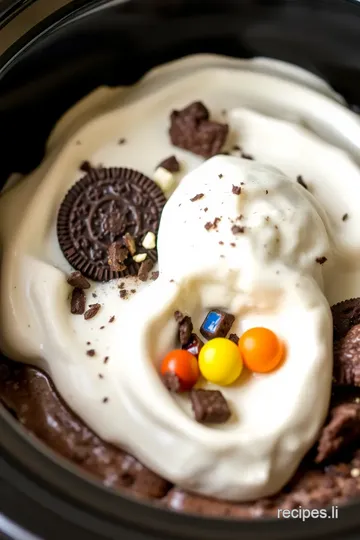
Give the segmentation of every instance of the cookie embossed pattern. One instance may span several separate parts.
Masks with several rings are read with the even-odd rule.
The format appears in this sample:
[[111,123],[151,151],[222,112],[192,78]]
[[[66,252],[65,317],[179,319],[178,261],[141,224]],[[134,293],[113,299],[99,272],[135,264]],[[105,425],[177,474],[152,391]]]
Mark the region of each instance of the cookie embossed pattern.
[[[3,248],[1,346],[20,366],[8,365],[0,387],[2,400],[17,413],[23,424],[65,455],[109,484],[161,500],[172,509],[217,515],[252,516],[276,513],[276,508],[311,504],[320,507],[345,501],[360,492],[358,443],[360,406],[358,341],[360,272],[357,263],[360,244],[356,197],[360,176],[356,161],[360,145],[360,120],[342,104],[341,99],[317,78],[269,60],[245,61],[199,55],[156,69],[124,95],[123,89],[100,89],[65,115],[48,141],[49,155],[33,174],[7,191],[0,200],[0,237]],[[58,436],[38,418],[51,408],[62,421]],[[334,334],[330,308],[333,304]]]

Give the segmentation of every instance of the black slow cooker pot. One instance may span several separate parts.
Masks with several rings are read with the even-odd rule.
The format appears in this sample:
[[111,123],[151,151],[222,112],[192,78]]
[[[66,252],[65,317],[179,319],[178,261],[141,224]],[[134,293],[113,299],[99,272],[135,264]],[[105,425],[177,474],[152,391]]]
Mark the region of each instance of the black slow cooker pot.
[[[99,85],[130,85],[155,65],[196,52],[211,52],[240,57],[269,56],[298,64],[327,80],[355,108],[360,105],[360,2],[348,0],[111,0],[84,0],[71,2],[64,0],[12,1],[0,0],[0,109],[1,155],[0,180],[2,184],[11,172],[27,173],[37,166],[43,157],[45,141],[56,120],[75,102]],[[65,539],[90,540],[124,538],[131,540],[190,539],[207,540],[331,538],[354,540],[360,538],[360,504],[352,503],[340,509],[339,519],[310,521],[280,520],[236,521],[200,518],[172,513],[125,498],[84,475],[28,435],[11,415],[0,406],[0,536],[18,539]]]

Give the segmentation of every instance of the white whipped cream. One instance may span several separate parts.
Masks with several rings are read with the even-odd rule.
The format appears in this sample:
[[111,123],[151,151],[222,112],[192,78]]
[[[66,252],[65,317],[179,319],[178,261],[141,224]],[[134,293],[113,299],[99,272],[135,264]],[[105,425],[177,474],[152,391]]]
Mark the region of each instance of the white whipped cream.
[[[357,295],[360,287],[360,216],[356,216],[360,182],[359,168],[360,121],[323,82],[307,73],[270,60],[242,61],[204,55],[191,57],[154,70],[132,89],[100,89],[70,110],[57,125],[48,142],[48,155],[36,172],[7,190],[0,201],[1,283],[1,346],[10,357],[36,365],[48,371],[65,401],[101,438],[129,450],[148,466],[170,480],[197,492],[234,500],[248,500],[276,492],[290,478],[304,454],[314,442],[327,410],[332,373],[331,318],[328,304]],[[181,177],[191,170],[170,199],[164,211],[158,240],[160,275],[159,280],[139,285],[132,279],[126,289],[138,289],[130,300],[120,300],[117,283],[92,284],[87,303],[101,302],[101,312],[91,321],[70,314],[66,276],[70,269],[59,248],[56,236],[56,215],[66,191],[81,177],[77,166],[87,158],[95,165],[132,167],[152,177],[158,163],[174,152],[182,163]],[[158,367],[164,354],[173,347],[176,329],[172,314],[176,308],[190,313],[198,329],[209,307],[223,307],[237,316],[233,329],[239,333],[256,324],[274,329],[287,342],[287,361],[273,374],[243,377],[234,385],[223,390],[233,411],[232,420],[223,426],[207,427],[194,422],[187,397],[168,394],[158,377]],[[230,123],[229,150],[236,144],[255,156],[256,162],[220,156],[207,161],[171,146],[167,134],[169,111],[200,99],[209,107],[213,119]],[[230,223],[241,213],[246,233],[233,237]],[[207,231],[203,224],[221,216],[217,231]],[[309,193],[295,182],[300,173],[309,187]],[[231,187],[245,182],[240,196],[233,195]],[[188,200],[200,192],[206,195],[195,203]],[[325,265],[316,264],[316,257],[327,256]],[[97,353],[91,358],[85,354],[90,347]],[[117,144],[125,136],[126,144]],[[282,173],[262,163],[277,167]]]

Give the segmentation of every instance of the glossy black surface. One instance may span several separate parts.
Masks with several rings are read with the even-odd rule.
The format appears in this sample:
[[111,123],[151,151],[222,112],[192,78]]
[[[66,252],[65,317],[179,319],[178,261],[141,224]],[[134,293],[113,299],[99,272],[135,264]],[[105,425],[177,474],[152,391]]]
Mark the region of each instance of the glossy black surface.
[[[351,103],[360,103],[360,6],[346,0],[290,0],[286,1],[244,0],[193,1],[179,0],[136,0],[119,4],[87,1],[73,2],[74,13],[69,7],[42,24],[18,43],[1,58],[0,77],[1,182],[13,171],[27,172],[36,166],[42,158],[46,139],[54,123],[70,105],[100,84],[131,84],[154,65],[195,52],[211,52],[246,57],[259,55],[275,57],[296,63],[327,79]],[[28,442],[16,422],[5,411],[0,411],[0,511],[11,521],[43,538],[54,540],[68,538],[92,540],[103,538],[125,538],[131,540],[186,538],[204,540],[250,539],[321,538],[356,539],[360,528],[360,505],[354,504],[342,509],[337,520],[305,522],[292,521],[231,522],[201,519],[169,513],[122,498],[74,474],[74,468],[70,466],[59,467],[57,458],[41,445]]]

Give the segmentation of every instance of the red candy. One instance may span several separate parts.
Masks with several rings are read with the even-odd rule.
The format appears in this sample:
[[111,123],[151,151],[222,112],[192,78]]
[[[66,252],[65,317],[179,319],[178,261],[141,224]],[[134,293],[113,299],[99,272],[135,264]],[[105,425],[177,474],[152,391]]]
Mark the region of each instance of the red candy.
[[176,349],[168,353],[163,360],[161,367],[161,373],[163,376],[168,373],[176,375],[179,380],[180,386],[179,391],[182,392],[190,390],[195,385],[199,378],[200,373],[196,357],[187,350]]

